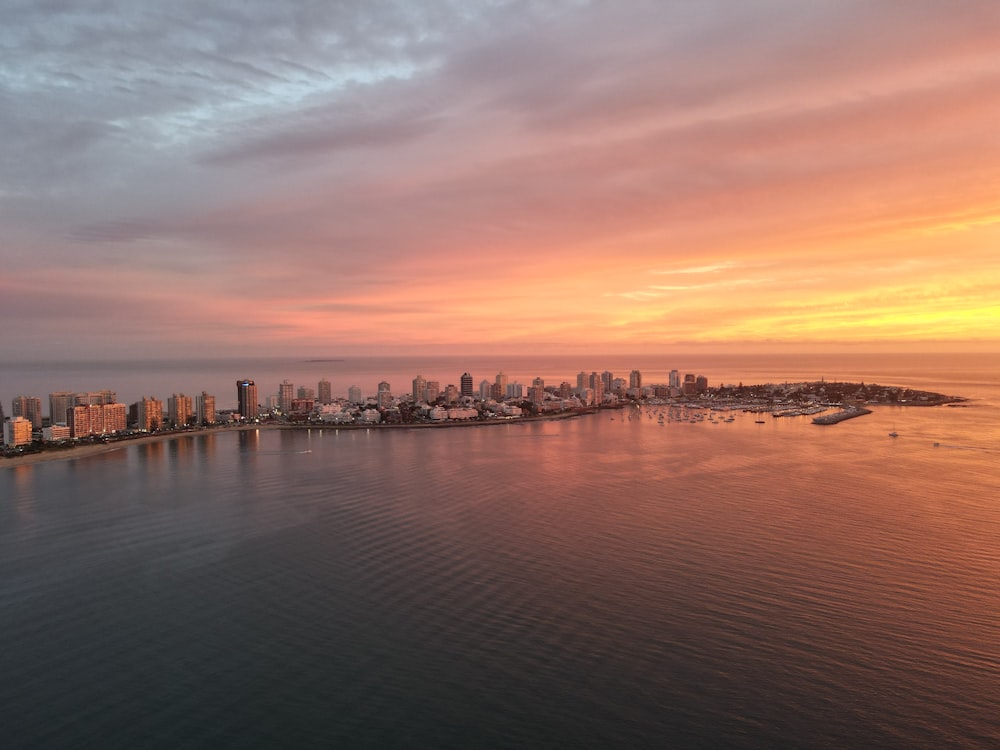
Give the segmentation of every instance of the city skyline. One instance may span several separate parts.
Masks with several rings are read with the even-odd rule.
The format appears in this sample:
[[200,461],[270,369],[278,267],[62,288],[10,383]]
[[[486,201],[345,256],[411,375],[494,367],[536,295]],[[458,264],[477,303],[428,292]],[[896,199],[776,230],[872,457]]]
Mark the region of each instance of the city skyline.
[[0,353],[11,360],[144,359],[203,351],[228,356],[255,350],[279,354],[454,353],[693,351],[995,351],[1000,344],[1000,269],[994,255],[1000,231],[1000,142],[997,138],[1000,12],[989,3],[797,3],[756,0],[744,3],[354,3],[278,6],[269,3],[69,6],[2,3],[0,83],[0,218],[3,222]]

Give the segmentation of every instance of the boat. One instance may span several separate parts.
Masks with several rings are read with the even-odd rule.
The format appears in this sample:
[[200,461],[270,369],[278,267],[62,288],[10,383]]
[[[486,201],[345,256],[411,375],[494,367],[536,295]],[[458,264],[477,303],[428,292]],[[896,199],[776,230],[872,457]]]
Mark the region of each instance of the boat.
[[894,427],[892,431],[888,433],[888,436],[894,438],[898,437],[898,433],[896,432],[895,427]]

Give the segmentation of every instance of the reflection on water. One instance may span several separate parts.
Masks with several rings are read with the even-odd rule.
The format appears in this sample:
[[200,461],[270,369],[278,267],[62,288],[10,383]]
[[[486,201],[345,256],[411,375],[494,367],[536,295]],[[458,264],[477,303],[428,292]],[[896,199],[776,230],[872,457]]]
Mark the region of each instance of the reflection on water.
[[176,746],[414,747],[927,746],[996,744],[1000,668],[988,645],[1000,642],[995,606],[1000,579],[998,476],[990,453],[934,448],[940,435],[957,445],[996,445],[993,406],[974,410],[887,410],[829,429],[793,417],[757,425],[750,414],[721,425],[670,424],[596,416],[559,422],[436,430],[225,431],[130,447],[101,457],[0,472],[0,549],[0,665],[6,736],[22,746],[116,745]]

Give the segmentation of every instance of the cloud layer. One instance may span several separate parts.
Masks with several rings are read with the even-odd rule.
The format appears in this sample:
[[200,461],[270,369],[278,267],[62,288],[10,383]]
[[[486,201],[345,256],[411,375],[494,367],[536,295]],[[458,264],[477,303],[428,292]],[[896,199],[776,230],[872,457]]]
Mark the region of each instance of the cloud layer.
[[246,341],[286,352],[554,347],[740,346],[869,344],[994,346],[1000,338],[1000,265],[995,262],[1000,209],[1000,10],[981,2],[798,3],[774,0],[743,2],[262,2],[220,3],[0,2],[0,221],[0,312],[9,323],[0,333],[0,350],[18,358],[109,352],[245,351]]

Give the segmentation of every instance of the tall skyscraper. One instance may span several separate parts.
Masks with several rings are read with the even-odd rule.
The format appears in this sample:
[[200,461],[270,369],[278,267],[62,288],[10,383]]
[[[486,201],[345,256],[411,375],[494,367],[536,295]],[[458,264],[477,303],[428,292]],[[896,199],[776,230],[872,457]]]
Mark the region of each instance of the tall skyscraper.
[[181,394],[172,394],[168,399],[167,407],[168,411],[168,421],[171,427],[182,427],[187,425],[189,418],[193,415],[192,401],[191,397]]
[[681,385],[680,372],[676,369],[672,369],[669,374],[669,379],[668,383],[669,387],[674,388],[679,388]]
[[50,412],[50,424],[67,424],[67,410],[77,404],[76,403],[75,393],[69,392],[55,392],[49,394]]
[[278,392],[278,405],[280,410],[287,413],[292,410],[292,402],[294,398],[294,386],[286,379],[279,385]]
[[256,420],[258,415],[258,397],[257,388],[253,380],[246,379],[237,381],[238,407],[239,414],[242,419],[249,421]]
[[490,400],[494,384],[488,380],[484,379],[479,383],[479,400],[484,401]]
[[152,431],[159,429],[162,425],[163,419],[163,402],[153,397],[141,399],[137,404],[137,418],[136,427],[141,430]]
[[389,383],[385,381],[381,381],[378,385],[377,394],[377,404],[379,408],[387,408],[391,405],[392,399],[391,388]]
[[12,404],[12,417],[22,417],[30,421],[33,429],[40,430],[42,426],[42,414],[41,401],[38,397],[22,396],[18,396],[13,399]]
[[441,393],[441,390],[439,381],[427,381],[426,388],[426,399],[428,403],[432,404],[437,401]]
[[642,389],[642,378],[641,373],[638,369],[630,371],[629,385],[630,389]]
[[417,375],[412,382],[412,395],[413,401],[417,404],[423,403],[427,401],[427,382],[422,375]]
[[355,385],[351,385],[348,390],[348,399],[351,403],[358,404],[362,404],[364,400],[360,386]]
[[196,421],[198,425],[215,424],[217,420],[215,401],[215,397],[203,391],[200,395],[195,398],[195,409]]
[[332,387],[330,381],[324,378],[318,382],[317,397],[319,402],[324,405],[333,403],[332,392]]
[[604,388],[604,392],[609,393],[613,392],[614,388],[613,385],[614,381],[614,377],[612,372],[606,370],[602,372],[601,377],[603,384]]
[[468,372],[464,372],[460,377],[461,396],[473,396],[474,392],[473,385],[473,376]]

